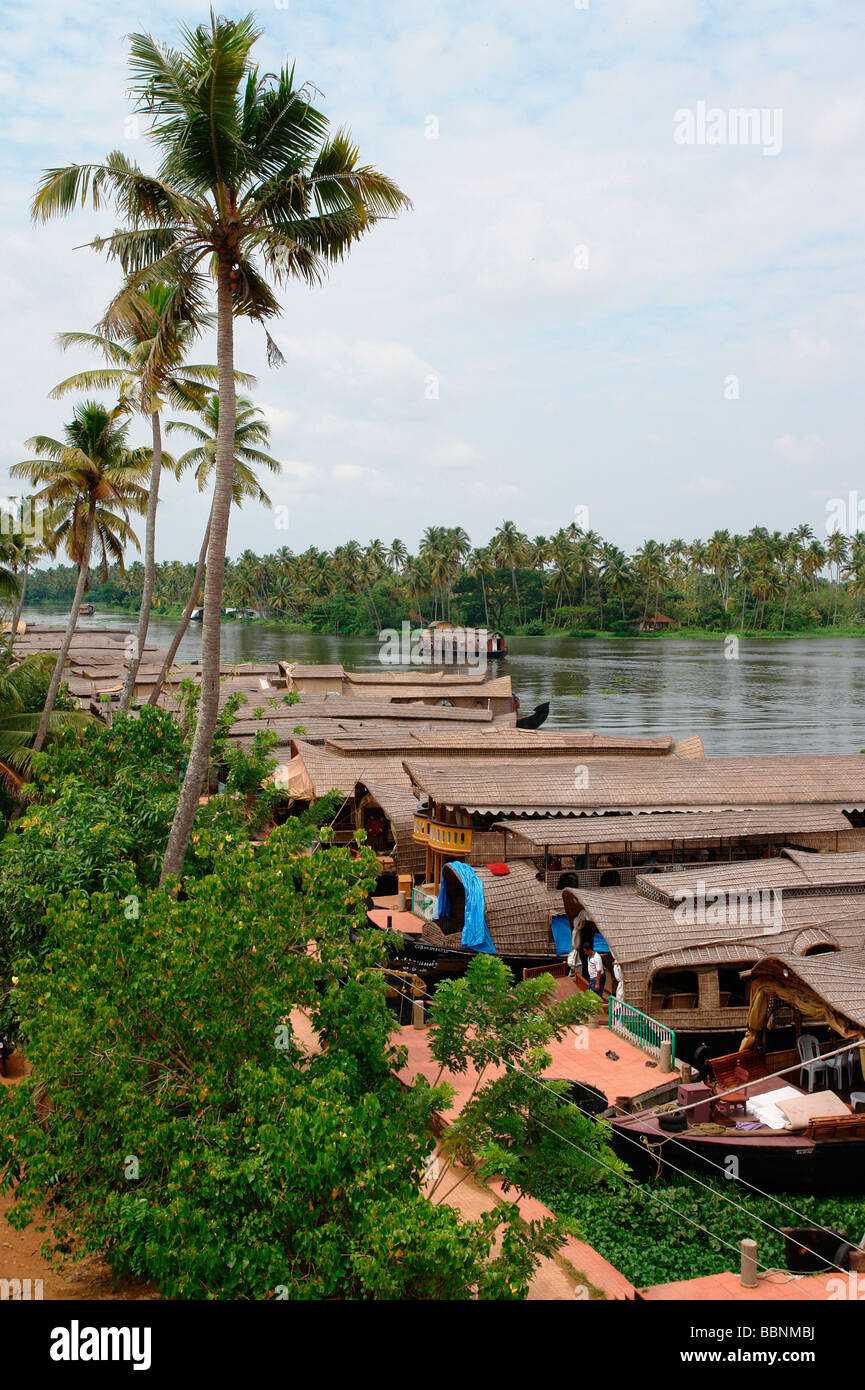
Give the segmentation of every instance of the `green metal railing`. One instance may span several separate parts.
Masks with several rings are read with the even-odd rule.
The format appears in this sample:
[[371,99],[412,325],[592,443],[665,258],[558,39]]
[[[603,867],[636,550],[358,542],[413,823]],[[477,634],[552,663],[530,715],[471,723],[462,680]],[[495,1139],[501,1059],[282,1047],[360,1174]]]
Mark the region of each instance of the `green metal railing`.
[[643,1013],[623,1000],[610,996],[608,1003],[608,1023],[610,1030],[616,1033],[656,1058],[660,1058],[661,1044],[669,1041],[671,1048],[671,1065],[675,1065],[675,1031]]

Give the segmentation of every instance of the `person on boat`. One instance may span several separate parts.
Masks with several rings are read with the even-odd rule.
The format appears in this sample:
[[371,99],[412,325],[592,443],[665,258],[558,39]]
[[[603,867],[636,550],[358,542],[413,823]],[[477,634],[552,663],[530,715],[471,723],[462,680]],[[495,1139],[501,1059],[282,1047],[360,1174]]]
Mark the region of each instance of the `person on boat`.
[[603,959],[599,951],[594,947],[587,961],[590,989],[599,995],[603,995],[606,982],[606,976]]

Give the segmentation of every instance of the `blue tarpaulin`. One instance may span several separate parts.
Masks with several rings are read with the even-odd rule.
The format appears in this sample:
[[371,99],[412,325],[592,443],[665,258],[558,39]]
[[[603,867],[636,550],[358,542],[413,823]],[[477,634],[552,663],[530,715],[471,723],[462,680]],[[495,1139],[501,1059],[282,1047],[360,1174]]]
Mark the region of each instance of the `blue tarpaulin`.
[[572,948],[572,937],[571,928],[566,915],[560,914],[553,917],[551,925],[554,942],[557,954],[562,955],[568,955]]
[[[465,906],[461,945],[467,949],[489,954],[496,954],[496,949],[486,924],[484,892],[481,880],[471,867],[459,861],[452,861],[446,867],[450,868],[463,884],[465,892]],[[450,916],[450,905],[445,876],[443,872],[436,910],[436,919]]]
[[596,931],[594,935],[593,947],[595,951],[601,954],[612,954],[610,947],[601,933]]

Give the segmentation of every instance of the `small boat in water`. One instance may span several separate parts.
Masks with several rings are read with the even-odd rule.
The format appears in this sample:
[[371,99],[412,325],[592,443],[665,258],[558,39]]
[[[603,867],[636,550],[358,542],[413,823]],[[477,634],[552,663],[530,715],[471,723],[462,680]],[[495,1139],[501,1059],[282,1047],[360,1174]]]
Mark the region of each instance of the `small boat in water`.
[[545,701],[538,704],[532,714],[524,717],[517,717],[516,722],[516,727],[522,729],[538,729],[545,723],[548,717],[550,709],[550,701]]
[[87,603],[81,605],[79,612],[79,616],[90,617],[95,614],[95,607],[93,603]]
[[[747,1031],[740,1051],[711,1059],[712,1080],[678,1086],[677,1102],[611,1118],[615,1148],[640,1177],[685,1169],[716,1177],[726,1176],[768,1191],[861,1195],[865,1168],[865,1083],[861,1082],[865,1032],[865,952],[843,950],[804,957],[787,954],[762,958],[750,973],[751,988]],[[790,1014],[796,1033],[794,1047],[773,1051],[789,1028]],[[806,1019],[808,1032],[798,1031]]]
[[433,664],[477,665],[480,660],[503,658],[508,652],[502,632],[487,629],[455,626],[448,621],[440,620],[433,622],[419,633],[418,638],[420,652]]

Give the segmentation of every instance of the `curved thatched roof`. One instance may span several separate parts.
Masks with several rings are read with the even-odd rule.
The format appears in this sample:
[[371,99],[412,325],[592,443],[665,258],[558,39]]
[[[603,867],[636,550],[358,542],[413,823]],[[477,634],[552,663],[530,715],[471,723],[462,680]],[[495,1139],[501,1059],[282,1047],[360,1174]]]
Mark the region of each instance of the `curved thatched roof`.
[[764,987],[777,996],[795,1004],[808,995],[822,1002],[838,1022],[846,1022],[851,1032],[865,1029],[865,952],[850,950],[804,958],[781,953],[761,960],[751,972],[752,987]]
[[[551,931],[552,917],[562,909],[559,895],[548,890],[536,879],[536,865],[523,861],[511,861],[508,874],[500,876],[483,867],[474,870],[483,885],[486,922],[498,953],[502,955],[531,955],[555,957],[556,953]],[[423,929],[424,939],[439,944],[459,945],[463,896],[462,884],[447,863],[443,870],[454,913],[448,924],[454,928],[452,934],[446,938],[437,924],[428,922]]]
[[441,804],[494,815],[572,815],[613,810],[727,810],[763,807],[818,804],[847,809],[865,809],[865,759],[861,755],[746,758],[590,758],[583,769],[567,765],[566,759],[534,761],[528,777],[524,760],[447,762],[433,760],[422,768],[413,759],[404,765],[416,788]]
[[770,890],[783,893],[785,897],[823,893],[830,891],[865,892],[865,851],[818,853],[785,848],[779,857],[713,865],[672,873],[638,875],[636,881],[639,891],[645,896],[672,906],[684,895],[744,894]]
[[506,831],[540,849],[550,846],[565,851],[571,848],[575,851],[591,845],[617,846],[674,842],[710,842],[754,836],[782,837],[786,834],[832,831],[849,831],[850,823],[842,812],[831,806],[797,806],[793,805],[740,811],[684,811],[676,813],[656,813],[502,820],[494,828]]
[[736,944],[757,944],[762,955],[768,945],[778,949],[805,951],[823,943],[821,932],[825,932],[847,949],[865,944],[865,902],[860,894],[820,895],[783,900],[780,906],[780,931],[774,930],[774,922],[748,921],[738,923],[706,921],[679,922],[673,908],[644,899],[633,887],[612,887],[593,890],[565,889],[561,895],[565,911],[572,924],[582,911],[607,941],[619,963],[642,961],[675,953]]

